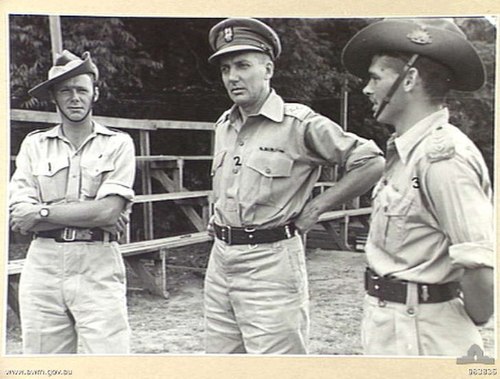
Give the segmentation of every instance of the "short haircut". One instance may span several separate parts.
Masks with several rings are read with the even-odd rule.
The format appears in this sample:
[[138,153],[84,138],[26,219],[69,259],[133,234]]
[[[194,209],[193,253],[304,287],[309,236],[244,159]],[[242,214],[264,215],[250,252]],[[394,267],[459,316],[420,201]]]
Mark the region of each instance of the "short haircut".
[[259,58],[259,62],[263,64],[268,63],[266,62],[271,62],[273,61],[271,57],[267,54],[266,53],[256,52],[258,54]]
[[[445,101],[446,97],[450,90],[453,77],[453,72],[446,66],[432,59],[420,55],[413,66],[413,67],[417,69],[422,80],[423,89],[429,97],[430,101],[434,104],[441,104]],[[376,56],[390,58],[386,60],[386,64],[398,73],[402,73],[404,67],[410,59],[412,55],[408,53],[390,52],[383,52],[376,55]]]

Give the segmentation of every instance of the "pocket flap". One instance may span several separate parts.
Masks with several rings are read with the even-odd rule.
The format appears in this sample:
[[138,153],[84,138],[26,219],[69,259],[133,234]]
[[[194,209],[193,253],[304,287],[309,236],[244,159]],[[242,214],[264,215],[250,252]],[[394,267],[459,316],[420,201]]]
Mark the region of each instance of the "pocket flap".
[[402,197],[399,199],[397,199],[393,201],[384,208],[384,214],[387,216],[406,216],[412,204],[412,200],[407,198]]
[[65,157],[63,158],[57,158],[45,160],[39,162],[34,171],[34,175],[45,176],[52,176],[54,175],[63,169],[69,167],[69,160]]
[[92,176],[98,176],[105,172],[114,170],[114,163],[109,159],[103,158],[81,161],[81,165],[85,170],[85,172]]
[[247,160],[246,165],[254,170],[267,177],[290,177],[293,164],[293,160],[285,155],[277,153],[270,153],[268,154],[257,154],[249,157],[248,162]]

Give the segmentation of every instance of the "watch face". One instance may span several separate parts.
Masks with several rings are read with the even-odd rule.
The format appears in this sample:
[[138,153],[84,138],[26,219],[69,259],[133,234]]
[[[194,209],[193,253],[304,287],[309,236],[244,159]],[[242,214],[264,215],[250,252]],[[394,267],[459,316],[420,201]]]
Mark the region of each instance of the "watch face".
[[49,213],[49,210],[46,208],[42,208],[39,213],[40,213],[40,216],[43,217],[48,217]]

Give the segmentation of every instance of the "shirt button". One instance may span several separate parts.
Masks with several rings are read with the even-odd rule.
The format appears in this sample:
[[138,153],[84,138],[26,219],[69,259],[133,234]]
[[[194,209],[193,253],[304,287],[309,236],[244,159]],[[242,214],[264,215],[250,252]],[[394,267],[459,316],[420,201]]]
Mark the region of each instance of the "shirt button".
[[270,168],[266,168],[265,171],[265,173],[270,174],[271,173],[271,169]]
[[244,146],[244,141],[239,141],[239,146]]
[[237,174],[238,173],[238,169],[234,168],[236,169],[233,169],[232,173],[233,171],[233,174]]
[[387,185],[388,184],[388,180],[386,179],[384,179],[382,183],[383,185]]
[[386,206],[383,208],[384,212],[387,212],[388,211],[388,207]]

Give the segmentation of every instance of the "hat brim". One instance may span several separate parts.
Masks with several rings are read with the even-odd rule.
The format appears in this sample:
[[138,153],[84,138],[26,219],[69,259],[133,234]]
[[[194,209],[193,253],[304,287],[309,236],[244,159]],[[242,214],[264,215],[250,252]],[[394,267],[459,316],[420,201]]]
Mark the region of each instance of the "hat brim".
[[481,88],[485,80],[485,71],[481,60],[471,43],[454,32],[429,26],[425,28],[431,36],[433,42],[426,44],[416,44],[406,36],[416,30],[416,24],[397,20],[386,20],[369,25],[356,34],[345,47],[342,53],[342,61],[347,70],[361,78],[367,77],[370,64],[374,55],[383,52],[394,51],[425,56],[443,64],[450,68],[453,74],[451,88],[464,91],[473,91]]
[[50,90],[54,85],[59,83],[67,79],[83,74],[94,74],[94,66],[90,60],[83,60],[82,63],[76,66],[72,69],[61,74],[56,77],[47,80],[39,84],[28,91],[28,95],[29,94],[42,100],[49,100],[51,97]]
[[222,49],[211,55],[208,59],[209,63],[216,63],[216,58],[218,58],[223,55],[230,53],[238,52],[243,51],[256,51],[268,54],[267,53],[264,49],[259,48],[255,46],[247,45],[236,45],[232,46],[229,46]]

